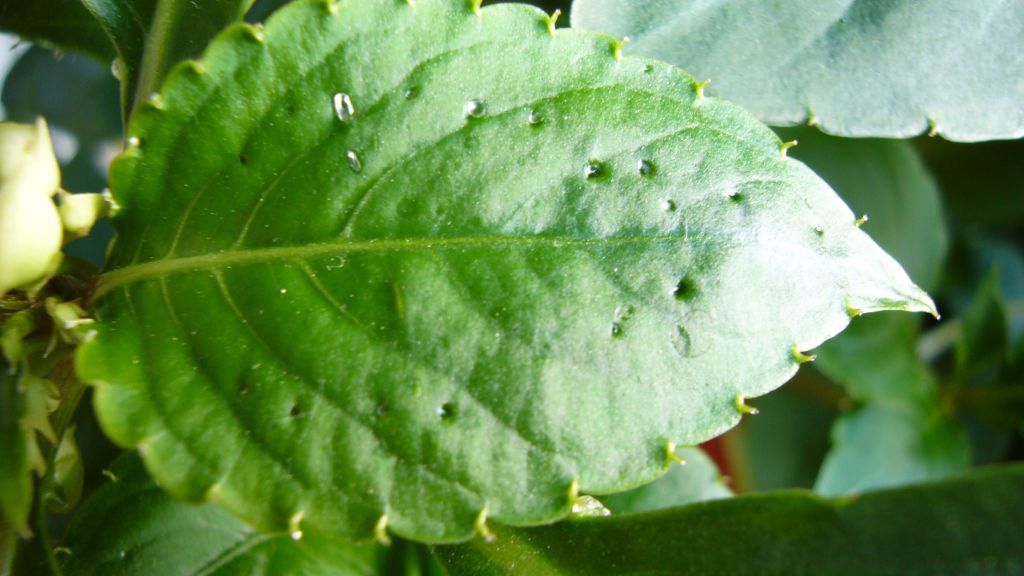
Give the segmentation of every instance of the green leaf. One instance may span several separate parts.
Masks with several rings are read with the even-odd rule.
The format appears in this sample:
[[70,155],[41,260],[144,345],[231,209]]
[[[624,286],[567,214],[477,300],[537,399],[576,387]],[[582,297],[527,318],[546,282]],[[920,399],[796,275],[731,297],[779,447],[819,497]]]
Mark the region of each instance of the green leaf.
[[971,463],[971,452],[965,433],[939,408],[937,400],[913,406],[896,406],[884,403],[870,403],[840,418],[832,429],[833,448],[825,460],[815,486],[817,492],[829,496],[921,482],[945,479],[968,468]]
[[[118,41],[119,48],[127,66],[125,82],[130,90],[134,90],[134,104],[149,97],[157,92],[171,68],[183,60],[196,57],[205,49],[211,39],[229,25],[241,19],[254,0],[162,0],[147,6],[152,15],[148,31],[144,30],[144,39],[137,36],[140,29],[129,22],[125,12],[136,0],[85,0],[93,5],[94,9]],[[126,112],[132,110],[133,101],[126,99],[123,104]],[[144,4],[156,0],[144,0]]]
[[263,534],[253,530],[219,507],[211,505],[194,506],[172,499],[152,481],[135,455],[125,455],[113,464],[110,473],[114,479],[90,496],[75,515],[64,542],[70,553],[65,556],[64,573],[69,576],[96,574],[106,576],[146,574],[154,576],[279,574],[284,575],[326,574],[371,576],[376,574],[376,545],[339,542],[306,533],[294,540],[289,534]]
[[721,474],[713,461],[700,448],[685,448],[677,451],[686,464],[672,466],[666,474],[654,482],[630,491],[603,497],[600,501],[614,514],[633,513],[657,510],[691,503],[729,497],[733,492],[724,484]]
[[[122,98],[125,112],[131,110],[131,105],[143,58],[147,35],[158,0],[80,0],[86,9],[93,15],[109,38],[116,50],[118,60],[114,65],[116,74],[122,81]],[[221,0],[208,0],[195,3],[194,9],[199,10],[202,5],[222,5]]]
[[129,150],[113,165],[112,190],[123,209],[113,218],[119,236],[94,294],[98,322],[94,340],[79,349],[77,370],[96,386],[96,407],[106,431],[121,445],[139,446],[148,467],[166,488],[183,498],[216,500],[262,529],[281,529],[300,515],[304,526],[360,537],[386,529],[414,540],[456,541],[485,531],[485,518],[519,526],[555,520],[567,514],[576,493],[609,494],[652,480],[668,467],[667,444],[695,445],[737,424],[742,398],[764,394],[794,375],[804,350],[841,331],[852,312],[887,309],[932,310],[931,300],[854,224],[855,218],[826,185],[799,163],[784,157],[776,136],[734,105],[698,95],[696,81],[671,66],[641,59],[616,59],[612,39],[591,33],[549,30],[547,16],[524,5],[494,5],[477,14],[458,2],[373,0],[357,4],[298,1],[277,12],[263,30],[237,25],[215,40],[199,63],[184,64],[171,74],[158,99],[138,109],[129,130]]
[[960,319],[961,328],[955,346],[957,371],[960,377],[966,377],[981,371],[997,369],[1006,361],[1009,347],[1008,320],[1000,286],[1000,276],[998,268],[994,268],[978,288],[971,306]]
[[822,467],[814,489],[824,494],[831,495],[945,478],[970,466],[971,455],[967,439],[942,405],[936,379],[915,353],[919,327],[913,318],[890,314],[881,314],[856,320],[841,337],[827,343],[819,349],[817,367],[832,380],[843,385],[854,399],[865,404],[838,420],[832,430],[833,446]]
[[434,549],[452,574],[604,575],[654,574],[691,575],[717,574],[770,576],[831,575],[912,575],[1013,574],[1019,571],[1024,550],[1018,531],[1024,519],[1024,465],[980,470],[964,477],[938,484],[917,486],[866,494],[860,497],[827,500],[797,491],[739,497],[691,505],[655,513],[576,520],[534,529],[496,529],[496,543],[488,544],[478,541],[458,546],[439,546]]
[[875,241],[901,264],[915,282],[926,290],[937,289],[949,247],[949,237],[938,188],[914,147],[908,142],[879,139],[855,139],[832,137],[810,128],[802,127],[778,130],[780,137],[786,141],[796,140],[800,144],[788,151],[790,155],[805,163],[829,184],[858,216],[868,216],[862,227]]
[[58,50],[82,51],[108,64],[114,57],[115,53],[113,47],[100,25],[82,5],[79,0],[5,0],[0,7],[0,29],[12,32],[24,38]]
[[871,0],[811,0],[753,3],[737,0],[632,2],[628,0],[576,0],[573,5],[572,26],[631,37],[630,50],[670,61],[702,78],[711,78],[714,93],[745,106],[769,124],[790,125],[811,118],[826,132],[847,136],[909,137],[929,130],[953,140],[970,141],[1017,138],[1024,135],[1024,113],[1021,108],[1022,89],[1018,79],[1024,76],[1024,60],[1016,56],[1024,26],[1024,3],[971,0],[952,3],[942,0],[894,3]]

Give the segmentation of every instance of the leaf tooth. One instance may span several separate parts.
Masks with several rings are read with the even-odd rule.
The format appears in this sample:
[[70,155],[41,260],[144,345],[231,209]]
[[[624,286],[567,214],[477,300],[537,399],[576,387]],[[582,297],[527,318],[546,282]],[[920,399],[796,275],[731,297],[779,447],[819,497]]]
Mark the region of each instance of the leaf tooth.
[[481,10],[482,0],[470,0],[470,4],[471,10],[473,14],[479,17],[481,16]]
[[304,537],[300,525],[304,515],[304,510],[298,510],[288,519],[288,532],[291,539],[295,541],[299,541]]
[[814,127],[818,125],[819,120],[815,112],[808,106],[807,113],[807,118],[806,125],[810,127]]
[[622,53],[624,48],[630,41],[630,36],[625,36],[620,40],[614,40],[612,44],[613,50],[613,55],[616,62],[620,62],[622,59]]
[[686,465],[687,463],[685,459],[676,452],[677,445],[668,439],[665,444],[665,452],[667,464],[671,465],[672,463],[676,463],[680,465]]
[[383,546],[391,546],[391,539],[388,530],[389,515],[386,510],[378,519],[375,523],[373,530],[374,539]]
[[567,492],[568,499],[570,508],[579,500],[579,483],[578,479],[573,479],[570,483]]
[[550,35],[554,37],[556,33],[556,25],[558,20],[562,13],[560,9],[555,9],[552,13],[544,18],[547,29]]
[[155,110],[160,111],[165,110],[163,99],[161,94],[157,92],[153,92],[144,100],[142,104],[147,106]]
[[218,503],[222,501],[224,484],[224,480],[220,479],[209,486],[203,494],[203,500],[212,503]]
[[780,144],[780,151],[782,156],[786,157],[790,148],[797,146],[798,142],[797,140],[791,140],[793,141],[784,142]]
[[737,393],[734,400],[734,406],[737,412],[743,415],[755,415],[759,412],[757,408],[746,404],[742,393]]
[[928,120],[928,124],[929,128],[926,134],[930,137],[934,137],[940,135],[941,129],[936,119],[929,117]]
[[816,359],[816,355],[811,355],[805,354],[801,352],[798,345],[794,344],[791,350],[792,356],[797,364],[803,364],[807,363],[812,362]]
[[265,44],[265,38],[263,25],[259,23],[253,24],[243,23],[239,25],[239,29],[243,32],[243,36],[260,44]]
[[854,223],[855,227],[859,228],[869,221],[869,217],[866,213],[856,219]]
[[852,306],[848,301],[845,306],[846,311],[847,315],[851,318],[855,318],[862,315],[864,312],[863,310]]
[[711,79],[707,79],[700,81],[694,81],[693,86],[695,90],[697,100],[702,100],[705,98],[704,89],[711,83]]
[[487,519],[489,511],[486,505],[478,514],[474,522],[474,531],[488,543],[492,543],[496,540],[496,536],[489,528],[487,524]]

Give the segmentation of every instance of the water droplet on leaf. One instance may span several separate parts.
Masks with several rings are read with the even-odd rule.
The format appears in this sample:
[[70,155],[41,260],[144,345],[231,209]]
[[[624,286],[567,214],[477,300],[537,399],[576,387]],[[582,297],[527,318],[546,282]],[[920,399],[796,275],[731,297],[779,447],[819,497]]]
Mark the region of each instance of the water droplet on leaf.
[[584,175],[586,179],[595,179],[603,177],[605,173],[605,167],[600,161],[594,160],[590,160],[584,166]]
[[537,126],[543,123],[543,117],[539,113],[534,110],[531,110],[528,117],[528,123],[532,126]]
[[622,335],[623,331],[622,325],[618,322],[612,322],[610,329],[611,336],[615,337],[619,337]]
[[653,175],[655,167],[654,167],[653,163],[645,159],[639,160],[637,165],[638,171],[641,176],[647,177]]
[[450,420],[455,418],[456,414],[456,407],[454,403],[450,402],[447,402],[441,406],[437,408],[436,412],[437,416],[444,420]]
[[486,112],[486,107],[484,101],[476,98],[467,102],[464,107],[464,116],[468,118],[480,118],[484,116]]
[[353,150],[349,150],[346,154],[349,166],[352,171],[357,173],[361,171],[363,167],[362,163],[357,153]]
[[350,96],[343,92],[339,92],[334,95],[333,100],[334,109],[337,117],[342,123],[348,123],[353,120],[355,113],[354,106]]

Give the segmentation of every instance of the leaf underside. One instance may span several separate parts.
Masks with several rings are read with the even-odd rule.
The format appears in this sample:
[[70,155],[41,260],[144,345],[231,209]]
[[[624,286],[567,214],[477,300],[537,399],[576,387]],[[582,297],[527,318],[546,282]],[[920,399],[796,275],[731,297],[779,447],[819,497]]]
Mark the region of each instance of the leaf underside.
[[289,575],[323,574],[361,576],[376,575],[376,545],[343,543],[308,534],[296,539],[287,533],[265,534],[255,531],[219,507],[211,505],[192,506],[169,497],[149,478],[136,455],[124,455],[107,471],[110,480],[91,495],[76,514],[63,543],[69,552],[64,556],[63,573],[69,576],[131,576],[139,574],[154,576],[177,576],[192,575],[219,576],[260,574]]
[[812,118],[824,131],[838,135],[907,137],[930,131],[958,141],[1020,138],[1024,133],[1024,82],[1024,60],[1018,56],[1024,31],[1024,4],[1016,2],[922,0],[915,2],[889,2],[877,0],[811,0],[751,3],[740,0],[630,2],[626,0],[578,0],[573,4],[572,25],[631,37],[630,51],[665,59],[702,78],[710,78],[713,93],[742,104],[769,124],[788,125]]
[[568,513],[575,490],[595,494],[619,492],[656,478],[670,463],[668,444],[691,445],[715,436],[738,422],[737,397],[765,394],[796,372],[798,354],[842,330],[852,311],[931,310],[931,302],[854,223],[855,218],[829,188],[801,164],[785,158],[775,135],[735,105],[698,95],[694,80],[671,66],[635,58],[616,59],[613,40],[599,34],[549,29],[543,13],[513,4],[490,6],[478,14],[459,2],[368,0],[339,3],[297,1],[275,14],[262,30],[238,24],[216,39],[200,62],[179,65],[156,98],[138,107],[129,130],[129,148],[112,166],[111,190],[123,208],[113,219],[119,235],[96,291],[97,333],[78,353],[78,372],[96,386],[96,408],[106,431],[122,445],[139,447],[147,467],[166,489],[185,499],[217,501],[259,528],[276,531],[297,524],[332,534],[363,537],[383,529],[424,542],[468,539],[484,517],[515,526],[550,522]]

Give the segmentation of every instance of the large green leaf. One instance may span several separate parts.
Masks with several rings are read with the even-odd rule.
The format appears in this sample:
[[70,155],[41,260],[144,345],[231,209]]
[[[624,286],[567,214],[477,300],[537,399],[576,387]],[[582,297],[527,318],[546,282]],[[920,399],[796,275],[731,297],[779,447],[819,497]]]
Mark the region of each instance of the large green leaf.
[[550,30],[550,21],[536,9],[508,3],[476,12],[462,2],[373,0],[356,4],[300,1],[277,12],[262,30],[239,24],[214,41],[200,63],[186,63],[171,74],[159,97],[136,110],[127,150],[112,168],[112,193],[124,209],[114,218],[119,237],[93,296],[101,321],[78,356],[78,371],[96,386],[96,408],[107,432],[122,445],[136,446],[161,484],[182,498],[216,500],[263,529],[279,529],[295,522],[336,533],[365,536],[385,528],[414,539],[451,542],[485,531],[485,517],[516,526],[554,520],[567,513],[578,491],[603,495],[657,478],[671,462],[671,444],[694,445],[735,425],[742,413],[741,398],[767,393],[794,374],[807,349],[840,331],[856,312],[884,309],[931,310],[931,301],[854,223],[855,217],[822,181],[782,153],[778,138],[735,105],[700,96],[696,81],[669,65],[617,56],[613,39],[592,33]]
[[14,32],[22,37],[56,49],[83,51],[105,63],[109,63],[115,54],[113,47],[100,25],[84,7],[79,0],[5,0],[0,6],[0,29]]
[[712,78],[714,93],[742,104],[768,123],[786,125],[813,118],[824,131],[840,135],[906,137],[930,130],[953,140],[971,141],[1024,136],[1024,84],[1024,60],[1017,56],[1024,33],[1024,3],[985,0],[893,2],[878,0],[778,0],[755,3],[741,0],[661,0],[646,2],[623,0],[575,0],[572,15],[572,25],[631,37],[631,50],[671,61],[701,78]]
[[70,576],[95,574],[105,576],[145,574],[155,576],[215,575],[219,576],[251,574],[300,575],[319,574],[371,576],[376,574],[377,548],[373,543],[359,545],[329,540],[313,534],[264,534],[254,531],[221,508],[212,505],[194,506],[175,500],[162,491],[147,475],[139,459],[132,454],[115,461],[109,473],[113,479],[89,498],[77,512],[65,538],[64,573]]
[[681,576],[715,574],[772,576],[827,575],[910,575],[1019,574],[1024,550],[1019,528],[1024,519],[1024,466],[1018,466],[988,469],[945,483],[874,492],[854,499],[825,500],[805,493],[791,492],[749,496],[692,505],[650,514],[583,519],[530,530],[498,529],[496,542],[436,547],[437,553],[454,574],[490,575],[527,574],[531,576],[629,574]]

